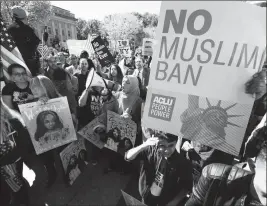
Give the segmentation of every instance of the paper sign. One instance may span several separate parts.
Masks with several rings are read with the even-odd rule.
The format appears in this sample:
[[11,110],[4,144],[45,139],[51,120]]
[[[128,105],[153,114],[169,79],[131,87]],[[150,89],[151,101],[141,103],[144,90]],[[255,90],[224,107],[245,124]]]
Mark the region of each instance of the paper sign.
[[251,78],[253,74],[261,69],[265,59],[266,31],[266,9],[242,2],[232,2],[178,1],[166,2],[162,1],[159,22],[157,29],[157,43],[153,52],[152,65],[149,82],[147,97],[142,121],[145,127],[161,130],[170,133],[193,140],[231,154],[238,156],[254,101],[252,96],[245,93],[245,83]]
[[145,38],[144,37],[143,42],[142,51],[144,56],[152,56],[153,54],[153,39]]
[[117,40],[117,47],[119,48],[123,48],[131,46],[129,44],[129,40]]
[[108,66],[115,61],[113,57],[108,49],[105,45],[103,41],[100,36],[98,36],[91,42],[94,49],[98,56],[99,61],[102,67]]
[[120,54],[121,54],[127,57],[130,57],[132,52],[130,49],[130,47],[122,47],[124,48],[119,48]]
[[122,118],[120,115],[111,111],[107,111],[107,141],[105,145],[105,147],[106,147],[116,152],[126,151],[132,148],[135,144],[136,134],[137,130],[137,126],[135,122],[129,119]]
[[89,141],[99,148],[101,149],[103,148],[105,143],[100,139],[101,132],[105,133],[106,131],[107,130],[103,128],[103,125],[106,125],[106,114],[103,114],[97,117],[84,127],[78,132],[81,136]]
[[128,194],[122,190],[121,191],[121,192],[125,201],[126,205],[129,206],[147,206],[135,198]]
[[59,98],[52,99],[47,102],[48,103],[42,104],[40,102],[36,102],[25,104],[19,105],[20,112],[30,134],[31,139],[37,155],[53,149],[71,142],[77,140],[76,133],[73,124],[72,118],[69,107],[68,102],[66,97],[61,97]]
[[88,163],[87,156],[87,152],[84,143],[84,139],[79,137],[77,141],[73,142],[69,145],[60,153],[60,157],[62,162],[66,177],[70,185],[72,185],[79,175],[83,172],[85,168]]
[[[87,50],[88,49],[84,48],[84,44],[85,45],[87,40],[67,40],[66,43],[70,54],[75,54],[76,56],[80,56],[80,55],[83,50]],[[88,50],[87,52],[89,52]]]

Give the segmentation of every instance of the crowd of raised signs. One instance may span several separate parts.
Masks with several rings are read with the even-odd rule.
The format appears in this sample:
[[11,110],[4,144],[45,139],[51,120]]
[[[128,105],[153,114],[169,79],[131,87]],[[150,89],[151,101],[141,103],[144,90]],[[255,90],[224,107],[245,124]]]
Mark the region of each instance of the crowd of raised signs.
[[[244,82],[244,92],[255,95],[256,99],[251,115],[239,157],[235,157],[231,155],[193,141],[182,139],[175,135],[144,127],[141,121],[143,108],[145,103],[151,63],[152,58],[133,51],[131,58],[114,53],[115,62],[107,67],[102,67],[96,55],[84,51],[78,56],[54,49],[43,59],[38,59],[35,54],[40,41],[26,21],[27,16],[24,10],[17,6],[13,10],[13,23],[8,27],[8,31],[13,38],[32,76],[29,76],[25,67],[16,63],[10,64],[7,69],[9,80],[3,75],[1,79],[6,84],[1,90],[0,170],[1,175],[0,205],[32,205],[29,201],[29,184],[23,176],[22,171],[25,164],[30,170],[32,165],[28,164],[30,156],[37,156],[47,173],[46,188],[52,187],[57,178],[59,171],[55,167],[56,158],[66,159],[67,163],[62,163],[66,186],[70,186],[88,164],[96,165],[104,150],[108,162],[103,173],[118,172],[122,175],[139,174],[139,184],[140,200],[146,205],[207,205],[229,205],[234,206],[247,205],[266,205],[266,157],[267,153],[266,106],[266,63],[262,70],[254,75],[249,82]],[[32,137],[30,131],[34,124],[30,125],[26,123],[21,110],[23,104],[35,103],[44,109],[53,99],[66,97],[71,118],[76,135],[75,141],[71,141],[63,144],[58,144],[58,133],[63,141],[70,132],[71,128],[65,128],[63,124],[65,120],[59,114],[62,108],[36,110],[37,129]],[[36,142],[40,142],[39,147],[45,146],[49,140],[57,146],[45,151],[37,153]],[[76,149],[68,149],[76,141],[83,142],[76,145]],[[95,75],[88,84],[88,73]],[[97,85],[96,79],[105,80]]]

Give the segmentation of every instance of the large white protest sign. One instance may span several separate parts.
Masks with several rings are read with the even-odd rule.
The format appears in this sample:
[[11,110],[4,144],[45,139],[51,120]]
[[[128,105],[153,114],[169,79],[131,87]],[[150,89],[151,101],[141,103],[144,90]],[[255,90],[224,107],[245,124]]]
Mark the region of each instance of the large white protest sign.
[[89,54],[90,50],[89,52],[87,47],[86,49],[85,46],[87,42],[87,40],[68,40],[66,41],[68,49],[70,54],[74,54],[78,56],[80,55],[83,50],[86,50]]
[[213,2],[201,1],[197,2],[189,1],[162,2],[158,27],[156,36],[158,43],[155,47],[151,66],[156,69],[151,70],[147,96],[143,117],[144,126],[175,134],[185,138],[192,139],[201,143],[234,155],[238,156],[254,101],[253,97],[245,93],[245,84],[255,72],[260,70],[265,59],[266,29],[266,9],[242,2]]
[[86,139],[92,143],[96,146],[101,149],[103,148],[105,143],[101,140],[100,135],[101,132],[105,133],[106,131],[106,129],[102,127],[105,125],[106,125],[106,113],[103,114],[97,117],[84,127],[78,132],[82,137]]
[[30,103],[24,104],[19,105],[20,112],[30,134],[31,139],[37,155],[71,142],[77,139],[75,130],[73,124],[72,118],[69,107],[68,102],[66,97],[61,97],[50,100],[44,104],[37,102]]
[[152,56],[153,54],[153,39],[145,38],[144,37],[143,42],[142,51],[143,55],[148,56]]

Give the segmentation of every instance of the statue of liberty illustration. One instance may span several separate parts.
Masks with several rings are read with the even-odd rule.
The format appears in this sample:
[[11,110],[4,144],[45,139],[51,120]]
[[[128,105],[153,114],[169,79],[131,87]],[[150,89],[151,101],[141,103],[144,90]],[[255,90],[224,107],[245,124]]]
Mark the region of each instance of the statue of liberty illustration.
[[[241,127],[229,121],[230,118],[244,116],[242,115],[230,115],[226,112],[237,105],[237,103],[231,105],[225,108],[221,107],[221,101],[220,99],[216,105],[211,105],[210,101],[206,97],[207,108],[205,109],[199,107],[199,96],[189,95],[188,98],[188,108],[181,114],[181,118],[182,126],[180,131],[182,134],[183,138],[189,139],[208,146],[221,150],[228,151],[229,153],[238,155],[237,149],[230,144],[226,142],[225,138],[226,136],[225,128],[229,126]],[[233,135],[232,133],[227,135]]]

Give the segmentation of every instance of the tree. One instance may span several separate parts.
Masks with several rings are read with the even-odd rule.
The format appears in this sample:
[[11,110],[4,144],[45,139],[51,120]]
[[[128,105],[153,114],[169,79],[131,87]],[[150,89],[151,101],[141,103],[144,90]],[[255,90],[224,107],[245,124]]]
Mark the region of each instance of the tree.
[[87,22],[84,20],[80,18],[78,18],[78,20],[76,24],[77,35],[77,39],[80,40],[84,40],[88,38],[83,35],[83,31],[86,26]]
[[52,7],[50,3],[50,1],[8,1],[4,0],[1,4],[1,12],[3,16],[3,18],[9,25],[12,21],[12,17],[11,19],[12,13],[11,8],[16,5],[20,6],[25,9],[28,13],[28,19],[29,23],[32,27],[36,27],[38,25],[47,25],[45,24],[49,21],[51,14],[52,16]]
[[89,33],[92,34],[96,34],[101,35],[103,29],[103,25],[101,21],[94,19],[90,20],[88,20],[87,25],[89,29]]
[[154,14],[151,14],[147,12],[144,14],[143,15],[137,12],[132,12],[132,14],[138,18],[138,21],[139,19],[142,23],[144,27],[144,28],[151,27],[157,27],[158,21],[158,15]]
[[140,40],[144,35],[142,22],[134,15],[129,13],[125,13],[127,14],[117,14],[109,15],[104,18],[104,29],[107,33],[109,36],[109,38],[116,41],[122,39],[131,39],[134,35],[137,46],[143,40]]

